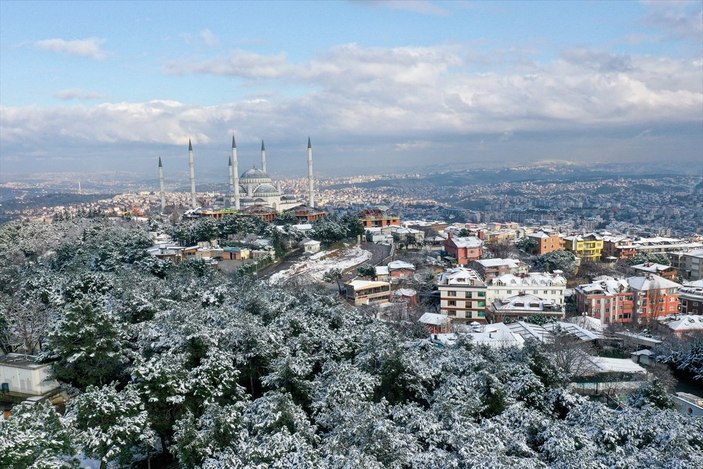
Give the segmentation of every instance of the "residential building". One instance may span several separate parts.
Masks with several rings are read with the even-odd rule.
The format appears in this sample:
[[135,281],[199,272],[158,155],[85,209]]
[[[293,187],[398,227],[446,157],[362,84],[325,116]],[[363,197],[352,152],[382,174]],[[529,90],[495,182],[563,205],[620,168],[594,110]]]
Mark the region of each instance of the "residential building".
[[524,274],[506,274],[493,278],[487,282],[487,300],[488,304],[492,304],[495,300],[499,300],[510,297],[514,295],[527,294],[531,294],[550,301],[556,305],[562,307],[564,306],[564,294],[566,287],[566,278],[559,273],[548,273],[535,272]]
[[699,250],[691,251],[683,254],[683,267],[682,272],[685,279],[694,281],[703,279],[703,249]]
[[502,322],[509,318],[513,320],[524,320],[531,317],[535,317],[556,318],[561,319],[565,317],[564,309],[562,305],[558,305],[547,299],[535,295],[522,293],[509,297],[501,299],[497,299],[490,303],[487,309],[487,317],[492,322]]
[[656,318],[676,313],[679,309],[679,290],[682,285],[653,274],[648,274],[647,276],[629,277],[626,279],[630,288],[634,294],[634,312],[635,316],[639,322]]
[[319,252],[321,244],[320,241],[314,240],[308,240],[302,243],[304,250],[305,254],[314,254]]
[[0,356],[0,384],[2,388],[0,391],[13,397],[18,398],[30,398],[34,396],[48,396],[57,391],[60,386],[58,382],[51,377],[51,369],[50,364],[41,364],[36,356],[14,353]]
[[470,267],[481,275],[485,281],[491,280],[491,279],[502,275],[509,274],[519,275],[520,274],[528,274],[528,265],[517,259],[507,259],[495,258],[491,259],[483,259],[470,262]]
[[678,269],[668,265],[659,264],[657,263],[648,262],[641,264],[633,265],[631,268],[635,270],[644,274],[655,274],[660,276],[669,280],[676,280],[679,273]]
[[408,278],[412,277],[415,273],[416,269],[414,265],[410,263],[403,261],[397,260],[391,262],[387,264],[388,269],[388,273],[391,279],[395,279]]
[[426,312],[420,317],[418,321],[426,326],[428,330],[431,334],[444,334],[450,332],[450,325],[451,321],[446,315]]
[[299,205],[288,209],[283,212],[287,214],[291,213],[295,216],[299,224],[303,224],[312,223],[325,217],[328,214],[325,212],[311,207],[307,205]]
[[472,261],[479,260],[483,253],[483,241],[476,237],[461,237],[455,236],[450,232],[444,243],[444,247],[447,255],[455,259],[456,259],[458,266],[466,266]]
[[603,249],[603,239],[594,233],[584,235],[579,235],[569,236],[564,238],[564,245],[565,249],[574,253],[578,257],[583,260],[596,261],[600,261]]
[[692,333],[703,333],[703,315],[691,315],[681,314],[665,318],[661,322],[672,330],[677,335]]
[[377,281],[354,280],[345,284],[346,292],[346,299],[355,306],[366,305],[377,303],[385,303],[390,301],[391,291],[391,286],[389,282]]
[[386,209],[380,208],[371,208],[363,210],[359,214],[359,218],[365,228],[376,227],[383,227],[393,225],[401,226],[401,221],[399,216],[392,214]]
[[473,270],[461,267],[457,267],[441,273],[438,282],[438,289],[440,293],[440,312],[459,322],[481,321],[485,323],[486,293],[486,284],[480,276]]
[[679,289],[679,312],[683,314],[698,315],[703,315],[703,280],[699,280],[694,282],[686,283]]
[[632,322],[634,314],[634,293],[630,290],[627,280],[604,276],[594,278],[592,283],[579,285],[574,291],[578,313],[599,320],[601,324],[626,323]]
[[530,250],[530,253],[539,256],[555,251],[564,249],[565,242],[558,233],[547,233],[543,231],[539,231],[527,235],[528,238],[533,241],[533,246]]

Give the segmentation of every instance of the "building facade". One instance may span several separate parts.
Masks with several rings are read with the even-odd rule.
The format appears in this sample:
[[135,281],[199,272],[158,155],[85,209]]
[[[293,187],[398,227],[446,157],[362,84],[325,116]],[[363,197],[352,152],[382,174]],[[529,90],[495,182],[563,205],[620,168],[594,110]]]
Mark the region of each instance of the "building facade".
[[440,293],[440,312],[458,323],[475,321],[486,322],[486,284],[480,276],[473,270],[461,267],[457,267],[446,271],[441,274],[437,285]]

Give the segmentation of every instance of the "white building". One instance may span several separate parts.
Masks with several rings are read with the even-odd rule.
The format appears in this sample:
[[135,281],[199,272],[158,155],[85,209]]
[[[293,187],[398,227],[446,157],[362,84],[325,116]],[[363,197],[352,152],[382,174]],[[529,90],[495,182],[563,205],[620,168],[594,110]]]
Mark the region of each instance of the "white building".
[[501,300],[515,295],[526,294],[534,295],[543,299],[550,300],[556,305],[562,307],[564,306],[564,294],[566,287],[566,278],[557,273],[530,273],[520,275],[508,274],[502,275],[494,278],[489,281],[487,287],[486,301],[491,304],[497,300]]
[[0,357],[0,392],[8,391],[13,394],[23,396],[42,396],[59,389],[59,383],[50,377],[50,364],[39,364],[35,356],[13,353],[11,353]]

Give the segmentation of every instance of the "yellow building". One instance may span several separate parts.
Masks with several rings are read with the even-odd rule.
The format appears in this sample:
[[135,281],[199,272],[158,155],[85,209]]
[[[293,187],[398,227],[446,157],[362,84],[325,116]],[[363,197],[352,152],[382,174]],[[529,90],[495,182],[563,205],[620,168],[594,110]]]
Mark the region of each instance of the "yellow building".
[[602,254],[604,243],[602,237],[592,233],[587,235],[578,235],[566,237],[564,238],[565,244],[565,249],[572,252],[582,260],[596,261],[600,261]]

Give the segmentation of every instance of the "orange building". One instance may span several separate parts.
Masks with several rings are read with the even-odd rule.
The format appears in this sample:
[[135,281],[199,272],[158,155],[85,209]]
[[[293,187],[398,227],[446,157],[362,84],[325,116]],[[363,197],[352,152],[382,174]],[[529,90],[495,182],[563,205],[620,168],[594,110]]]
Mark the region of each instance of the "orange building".
[[545,233],[544,231],[540,231],[528,235],[528,238],[534,242],[534,246],[531,250],[533,255],[543,255],[547,253],[560,250],[564,250],[564,241],[557,233]]
[[365,228],[376,227],[384,227],[394,225],[399,226],[402,224],[399,216],[391,214],[386,211],[379,209],[366,209],[359,213],[359,218]]
[[461,266],[466,266],[472,261],[479,260],[483,252],[483,243],[479,238],[473,237],[455,237],[450,232],[444,243],[444,247],[447,254],[457,260],[457,263]]

